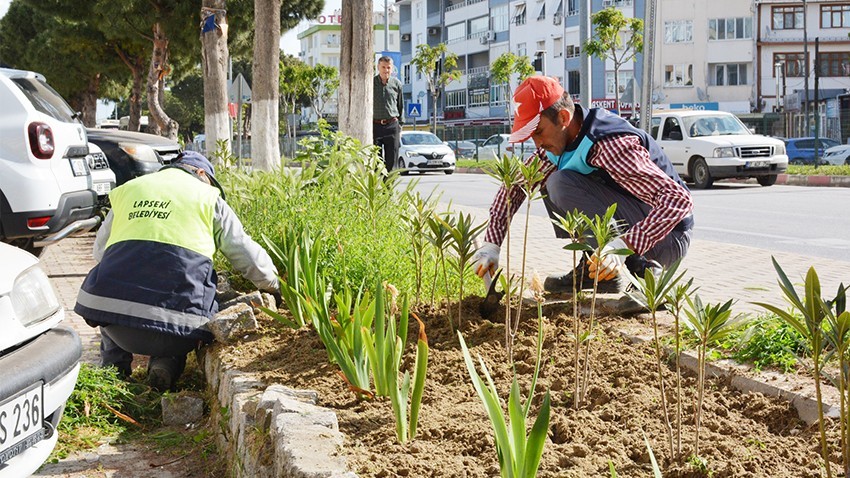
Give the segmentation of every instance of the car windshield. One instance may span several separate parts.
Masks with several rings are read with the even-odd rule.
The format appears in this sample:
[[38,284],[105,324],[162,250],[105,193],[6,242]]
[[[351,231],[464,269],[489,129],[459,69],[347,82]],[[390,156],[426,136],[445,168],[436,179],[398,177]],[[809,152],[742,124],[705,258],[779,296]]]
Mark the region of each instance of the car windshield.
[[435,135],[430,133],[419,133],[415,134],[409,134],[401,136],[401,141],[403,145],[438,145],[443,144],[441,140]]
[[748,135],[752,133],[736,118],[732,116],[718,115],[712,115],[708,116],[692,116],[683,118],[684,125],[690,137],[712,136],[723,135]]
[[74,113],[70,107],[59,94],[48,85],[40,80],[35,78],[16,78],[12,80],[17,87],[22,91],[36,110],[63,122],[75,122]]

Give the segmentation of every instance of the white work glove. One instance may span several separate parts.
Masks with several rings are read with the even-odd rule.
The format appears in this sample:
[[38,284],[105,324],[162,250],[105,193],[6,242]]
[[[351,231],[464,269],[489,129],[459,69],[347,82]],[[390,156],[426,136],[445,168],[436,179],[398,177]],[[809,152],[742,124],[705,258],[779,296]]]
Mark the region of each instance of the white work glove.
[[492,278],[498,266],[500,251],[500,246],[485,241],[478,249],[472,259],[473,263],[473,269],[478,276],[483,278],[488,271]]
[[601,254],[601,258],[594,253],[591,257],[588,265],[589,277],[594,278],[598,277],[599,280],[610,280],[616,277],[619,273],[621,269],[625,267],[625,260],[627,256],[613,253],[615,251],[629,248],[623,240],[624,239],[618,237],[603,247]]

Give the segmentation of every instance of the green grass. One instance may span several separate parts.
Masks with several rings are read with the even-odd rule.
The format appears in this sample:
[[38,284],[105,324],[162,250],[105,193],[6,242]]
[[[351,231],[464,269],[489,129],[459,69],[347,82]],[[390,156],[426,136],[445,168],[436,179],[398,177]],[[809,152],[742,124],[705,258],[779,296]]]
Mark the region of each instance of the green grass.
[[814,166],[788,165],[787,174],[796,175],[822,175],[845,176],[850,176],[850,165],[845,165],[837,166],[833,165],[823,166],[818,166],[816,169]]
[[473,159],[461,159],[457,161],[456,166],[462,168],[480,168],[484,167],[487,163],[491,163],[495,160],[486,160],[480,161]]

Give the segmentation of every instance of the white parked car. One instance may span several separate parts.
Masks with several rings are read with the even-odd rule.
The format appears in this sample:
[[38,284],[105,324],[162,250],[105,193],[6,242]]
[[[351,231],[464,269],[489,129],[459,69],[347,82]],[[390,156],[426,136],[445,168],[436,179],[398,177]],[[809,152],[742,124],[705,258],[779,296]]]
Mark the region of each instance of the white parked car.
[[86,231],[97,225],[99,219],[94,217],[97,196],[93,189],[92,180],[86,157],[89,153],[86,131],[75,113],[58,93],[47,84],[43,76],[33,72],[0,68],[0,195],[0,240],[23,248],[38,255],[44,246],[52,244],[73,233]]
[[402,175],[412,172],[443,172],[451,175],[456,169],[456,157],[451,148],[435,135],[426,131],[401,131],[399,157],[396,162],[396,168],[400,169]]
[[58,439],[57,427],[62,417],[64,406],[74,389],[80,368],[81,342],[75,331],[60,324],[64,317],[64,311],[47,276],[36,257],[20,249],[0,243],[0,321],[3,332],[0,338],[0,478],[16,478],[29,476],[41,466],[51,453]]
[[850,165],[850,145],[838,145],[826,149],[822,158],[823,161],[831,165]]
[[710,188],[716,179],[754,177],[761,186],[770,186],[776,183],[777,175],[787,170],[788,160],[784,142],[775,138],[753,134],[734,114],[720,111],[670,110],[653,114],[651,134],[665,152],[679,175],[693,183],[696,189]]
[[535,152],[536,148],[534,142],[530,138],[521,143],[508,143],[510,134],[495,134],[488,138],[479,149],[478,160],[493,160],[501,157],[505,154],[512,156],[518,156],[525,160]]

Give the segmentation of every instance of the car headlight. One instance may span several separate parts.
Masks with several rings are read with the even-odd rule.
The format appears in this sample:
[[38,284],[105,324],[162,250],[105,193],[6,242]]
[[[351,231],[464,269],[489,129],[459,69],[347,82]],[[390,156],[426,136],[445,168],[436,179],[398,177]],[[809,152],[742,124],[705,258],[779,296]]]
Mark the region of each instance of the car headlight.
[[59,309],[60,305],[52,285],[44,271],[38,266],[32,266],[17,277],[10,295],[13,309],[17,318],[25,327],[43,320],[51,316]]
[[136,143],[119,143],[119,148],[121,149],[135,160],[145,162],[159,162],[159,159],[155,151],[149,146]]
[[775,147],[775,152],[774,154],[778,155],[782,155],[786,154],[786,149],[784,144],[783,144]]
[[714,157],[721,158],[732,157],[736,156],[734,148],[730,147],[724,147],[720,148],[714,148]]
[[412,158],[420,155],[419,154],[419,153],[415,151],[409,150],[408,149],[405,153],[405,154],[408,158]]

